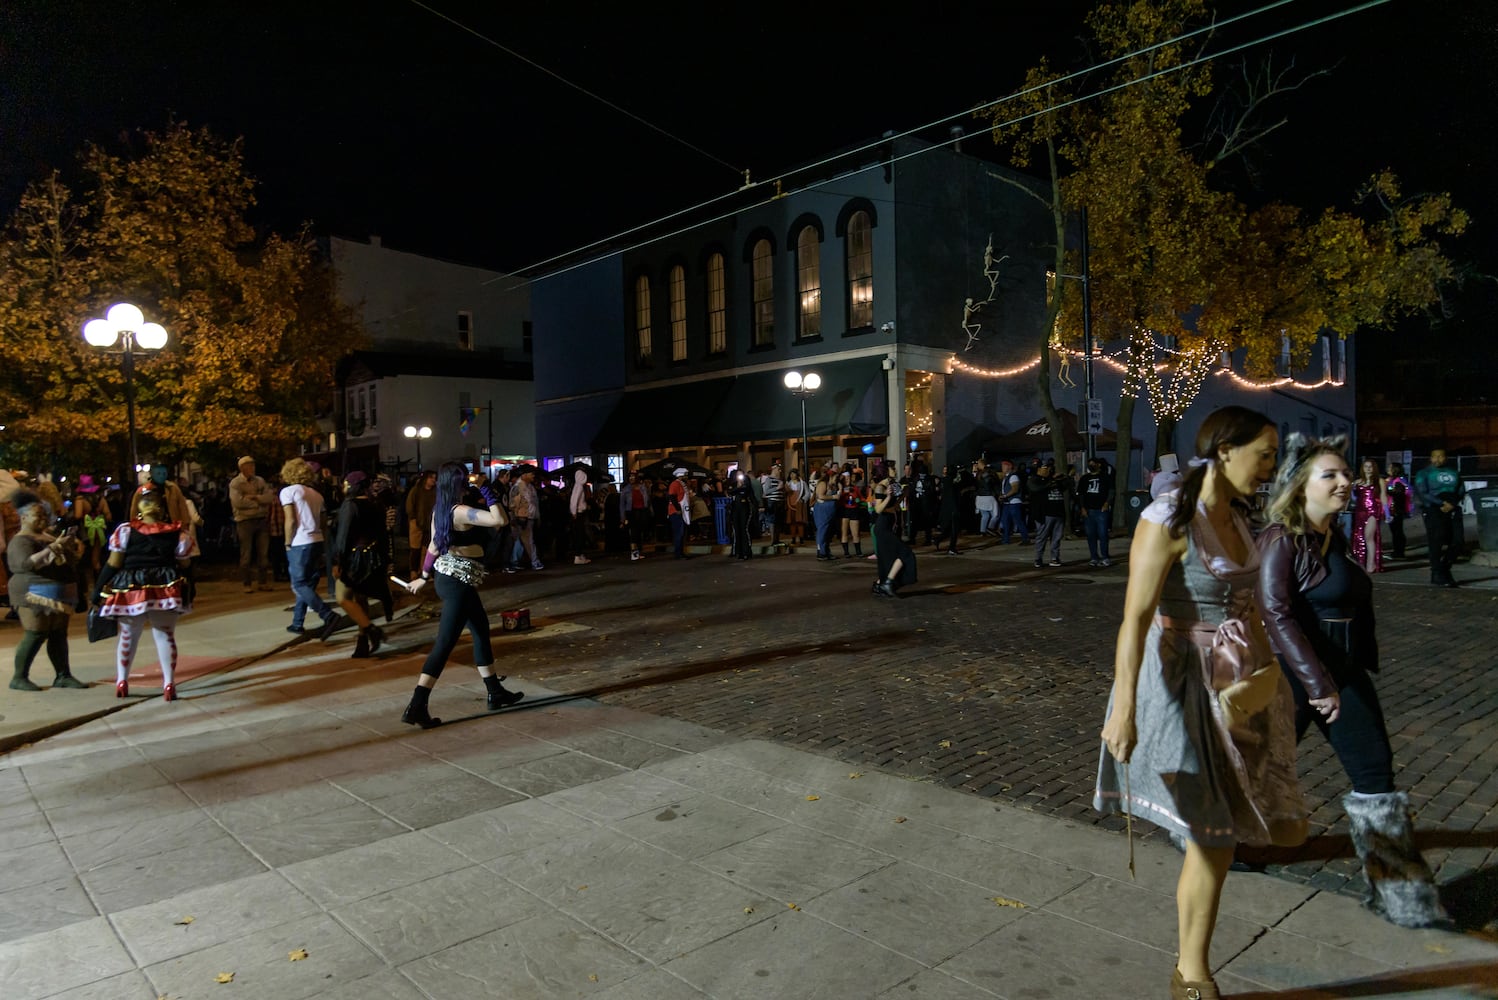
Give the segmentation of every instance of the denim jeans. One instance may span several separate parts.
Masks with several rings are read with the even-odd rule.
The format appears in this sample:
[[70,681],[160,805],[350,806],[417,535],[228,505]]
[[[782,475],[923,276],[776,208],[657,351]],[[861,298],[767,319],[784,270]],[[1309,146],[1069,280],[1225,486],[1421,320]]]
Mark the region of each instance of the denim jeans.
[[1086,510],[1085,530],[1090,559],[1094,561],[1109,560],[1108,543],[1111,515],[1111,511],[1095,510]]
[[1051,561],[1060,561],[1060,549],[1064,528],[1064,520],[1062,516],[1045,514],[1035,538],[1035,560],[1039,562],[1043,561],[1043,554],[1048,541],[1051,547]]
[[673,553],[676,558],[685,558],[684,548],[686,529],[686,525],[680,513],[671,513],[668,519],[671,531],[673,546]]
[[334,614],[319,595],[317,586],[323,567],[323,542],[314,542],[306,545],[293,546],[286,550],[291,587],[296,598],[291,625],[298,628],[303,626],[306,612],[309,608],[326,622]]
[[1023,505],[1018,503],[1002,503],[1000,508],[999,520],[1002,543],[1010,544],[1012,534],[1020,535],[1023,544],[1029,544],[1028,528],[1023,517]]
[[816,543],[818,554],[825,556],[830,554],[828,546],[836,512],[836,504],[831,501],[822,501],[813,503],[812,513],[815,526]]
[[987,533],[996,527],[999,519],[998,502],[996,498],[990,495],[981,495],[976,497],[975,502],[976,509],[979,516],[979,533]]

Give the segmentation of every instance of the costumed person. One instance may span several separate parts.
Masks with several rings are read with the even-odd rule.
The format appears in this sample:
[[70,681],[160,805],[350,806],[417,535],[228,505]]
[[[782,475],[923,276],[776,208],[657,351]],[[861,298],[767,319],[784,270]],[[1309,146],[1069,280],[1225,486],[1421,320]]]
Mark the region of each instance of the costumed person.
[[53,688],[84,688],[89,686],[72,675],[69,662],[68,623],[77,602],[76,565],[85,549],[73,533],[57,536],[50,532],[52,509],[37,493],[17,489],[9,501],[18,515],[18,527],[5,545],[5,560],[9,575],[7,593],[25,631],[15,651],[13,676],[8,687],[13,690],[34,692],[42,689],[29,678],[31,666],[44,644],[55,673]]
[[793,546],[804,544],[808,510],[807,506],[809,489],[808,484],[802,478],[798,468],[791,468],[785,481],[786,526],[791,537],[790,542]]
[[750,478],[743,470],[735,470],[732,475],[730,494],[731,556],[739,560],[747,560],[752,557],[751,522],[756,510],[756,504]]
[[592,560],[586,554],[589,547],[587,524],[591,509],[587,472],[578,468],[573,475],[574,481],[570,492],[568,508],[570,519],[570,543],[574,556],[573,561],[575,565],[589,564]]
[[402,722],[430,729],[442,722],[429,714],[429,697],[465,626],[473,643],[475,666],[486,688],[487,708],[493,712],[522,700],[523,692],[507,690],[502,684],[504,677],[494,673],[488,618],[477,590],[485,575],[482,563],[487,533],[504,526],[508,519],[499,496],[484,485],[470,491],[464,466],[448,462],[439,469],[430,541],[419,578],[408,585],[408,591],[417,595],[432,579],[442,605],[437,635],[422,668],[413,696],[402,716]]
[[1361,464],[1358,478],[1351,483],[1352,532],[1351,547],[1354,559],[1369,573],[1382,572],[1382,545],[1381,528],[1388,502],[1386,484],[1380,474],[1375,459],[1365,458]]
[[837,519],[837,490],[830,467],[825,467],[814,472],[812,480],[813,504],[811,509],[815,530],[818,561],[831,561],[834,557],[830,550],[830,541]]
[[163,700],[172,701],[177,696],[174,680],[177,657],[175,630],[180,615],[190,610],[191,590],[184,571],[192,542],[190,536],[169,514],[161,485],[148,480],[138,488],[130,504],[136,515],[116,528],[109,540],[109,559],[101,571],[94,598],[101,616],[115,618],[118,624],[116,698],[128,697],[128,678],[138,645],[149,626],[155,639],[163,683]]
[[85,547],[78,563],[78,579],[80,599],[85,604],[79,611],[86,611],[87,596],[92,593],[106,554],[111,511],[92,475],[82,474],[76,484],[72,516],[80,527],[79,538]]
[[305,459],[296,456],[283,464],[279,477],[285,484],[278,496],[283,518],[283,534],[290,586],[295,597],[291,622],[286,631],[296,634],[303,634],[306,613],[309,609],[321,619],[323,629],[332,626],[338,616],[322,599],[318,592],[318,581],[324,566],[323,497],[316,489],[317,473]]
[[1343,456],[1345,437],[1311,440],[1292,434],[1269,503],[1270,525],[1260,534],[1260,594],[1265,625],[1294,693],[1296,738],[1301,739],[1313,721],[1334,749],[1353,787],[1343,801],[1353,841],[1369,884],[1368,906],[1394,924],[1411,928],[1447,924],[1431,870],[1415,846],[1408,795],[1394,788],[1392,750],[1382,709],[1370,674],[1378,670],[1379,659],[1372,602],[1373,584],[1365,567],[1349,556],[1347,543],[1334,523],[1355,487]]
[[873,494],[875,554],[877,558],[878,576],[873,588],[875,594],[888,597],[895,597],[899,588],[917,582],[916,555],[899,530],[898,515],[903,489],[891,473],[875,485]]
[[1094,805],[1101,813],[1126,813],[1150,821],[1185,841],[1185,858],[1177,887],[1178,957],[1169,988],[1173,1000],[1220,997],[1211,973],[1209,951],[1222,889],[1237,843],[1298,846],[1307,834],[1307,814],[1296,777],[1293,694],[1276,663],[1255,603],[1260,563],[1246,517],[1234,504],[1252,496],[1273,471],[1279,441],[1273,423],[1263,414],[1230,405],[1207,416],[1195,440],[1198,455],[1177,491],[1163,494],[1143,510],[1131,548],[1124,615],[1116,643],[1115,677],[1106,721]]
[[1401,560],[1405,559],[1406,541],[1404,530],[1404,521],[1414,514],[1413,494],[1410,484],[1405,476],[1403,464],[1390,462],[1387,469],[1386,489],[1387,503],[1387,516],[1390,527],[1392,544],[1391,558]]
[[[21,488],[17,478],[8,470],[0,468],[0,552],[8,544],[8,540],[19,531],[19,518],[11,500]],[[14,608],[10,606],[8,591],[9,574],[5,558],[0,560],[0,602],[10,609],[7,615],[7,620],[14,620],[18,617]]]
[[[384,633],[370,620],[368,598],[379,600],[387,608],[394,607],[388,577],[393,569],[384,508],[368,495],[370,478],[363,472],[351,471],[344,478],[344,501],[339,509],[333,547],[336,599],[347,615],[360,628],[352,658],[371,657],[383,643]],[[319,634],[324,642],[342,626],[342,620],[336,617]]]

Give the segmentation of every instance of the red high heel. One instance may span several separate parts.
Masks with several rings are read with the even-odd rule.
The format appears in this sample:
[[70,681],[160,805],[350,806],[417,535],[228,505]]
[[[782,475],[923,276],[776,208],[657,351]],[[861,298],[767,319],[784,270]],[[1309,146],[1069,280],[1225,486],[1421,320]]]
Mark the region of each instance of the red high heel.
[[115,689],[115,697],[122,699],[128,697],[128,680],[122,680],[117,682]]
[[176,689],[174,684],[165,684],[163,691],[163,701],[170,702],[176,699]]

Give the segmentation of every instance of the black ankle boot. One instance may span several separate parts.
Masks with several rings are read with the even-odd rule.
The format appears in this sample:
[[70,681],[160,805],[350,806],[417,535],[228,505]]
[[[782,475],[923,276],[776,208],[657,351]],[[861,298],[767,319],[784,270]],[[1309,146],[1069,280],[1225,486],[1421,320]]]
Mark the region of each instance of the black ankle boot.
[[413,692],[412,699],[402,714],[402,722],[407,724],[418,725],[425,729],[432,728],[441,724],[440,718],[433,718],[428,711],[428,705],[430,690],[418,685]]
[[495,711],[503,709],[520,701],[524,696],[523,692],[517,691],[511,691],[503,687],[501,682],[503,678],[496,676],[491,676],[483,679],[486,687],[488,710]]
[[371,640],[368,627],[360,630],[356,643],[355,649],[350,658],[368,658],[371,654]]
[[861,548],[861,543],[855,541],[854,546],[854,555],[862,558],[863,554]]
[[379,627],[372,624],[367,630],[369,645],[369,653],[372,655],[379,650],[384,641],[385,637],[383,632]]

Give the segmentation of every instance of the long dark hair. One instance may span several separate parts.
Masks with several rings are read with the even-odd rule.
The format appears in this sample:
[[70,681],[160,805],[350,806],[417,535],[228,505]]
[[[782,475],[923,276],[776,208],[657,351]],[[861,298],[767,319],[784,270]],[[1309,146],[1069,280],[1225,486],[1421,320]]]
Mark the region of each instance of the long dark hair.
[[1195,441],[1196,456],[1211,462],[1191,466],[1186,473],[1177,495],[1177,505],[1167,525],[1172,537],[1180,537],[1196,515],[1196,509],[1210,465],[1221,461],[1221,449],[1228,447],[1242,447],[1251,443],[1266,429],[1274,426],[1270,418],[1263,413],[1239,406],[1226,406],[1211,413],[1204,419]]
[[459,463],[449,462],[443,464],[437,472],[436,491],[434,505],[433,544],[438,554],[445,554],[449,546],[453,520],[453,508],[463,501],[468,488],[467,469]]

